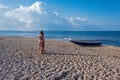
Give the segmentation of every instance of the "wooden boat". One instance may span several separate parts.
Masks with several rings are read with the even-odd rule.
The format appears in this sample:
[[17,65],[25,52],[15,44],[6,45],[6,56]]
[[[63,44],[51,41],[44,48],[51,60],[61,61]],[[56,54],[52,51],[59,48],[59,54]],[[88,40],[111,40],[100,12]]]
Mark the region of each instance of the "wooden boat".
[[104,41],[100,40],[94,39],[96,40],[71,40],[69,41],[79,45],[92,45],[90,46],[94,45],[92,46],[96,45],[100,45],[104,43],[102,42]]

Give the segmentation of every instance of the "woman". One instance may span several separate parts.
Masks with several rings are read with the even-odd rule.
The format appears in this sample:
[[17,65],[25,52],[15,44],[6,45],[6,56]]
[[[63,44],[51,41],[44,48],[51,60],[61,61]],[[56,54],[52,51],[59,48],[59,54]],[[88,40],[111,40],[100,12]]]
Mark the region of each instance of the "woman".
[[44,53],[44,47],[45,43],[44,36],[44,32],[42,31],[40,31],[39,40],[39,47],[40,53]]

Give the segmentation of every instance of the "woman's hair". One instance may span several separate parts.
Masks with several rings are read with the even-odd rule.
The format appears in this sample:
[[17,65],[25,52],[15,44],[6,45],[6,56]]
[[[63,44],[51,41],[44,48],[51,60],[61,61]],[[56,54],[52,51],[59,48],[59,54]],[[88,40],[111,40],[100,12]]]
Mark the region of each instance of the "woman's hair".
[[42,31],[40,31],[40,34],[44,35],[44,32]]

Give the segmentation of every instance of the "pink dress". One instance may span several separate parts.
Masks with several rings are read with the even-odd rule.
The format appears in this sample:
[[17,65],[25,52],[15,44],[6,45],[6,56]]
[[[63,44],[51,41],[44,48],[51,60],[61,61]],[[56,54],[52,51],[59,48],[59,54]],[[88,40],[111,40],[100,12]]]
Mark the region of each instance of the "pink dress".
[[39,41],[39,46],[42,47],[44,47],[44,38],[41,36],[39,36],[39,40],[38,43]]

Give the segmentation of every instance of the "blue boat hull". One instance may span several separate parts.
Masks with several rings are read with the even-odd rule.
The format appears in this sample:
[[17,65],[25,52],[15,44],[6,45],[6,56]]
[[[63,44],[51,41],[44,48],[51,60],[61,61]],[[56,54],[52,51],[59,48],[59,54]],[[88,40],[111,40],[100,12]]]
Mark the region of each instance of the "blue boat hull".
[[101,40],[70,40],[70,42],[80,45],[93,45],[91,46],[95,45],[99,45],[103,44],[103,41]]

